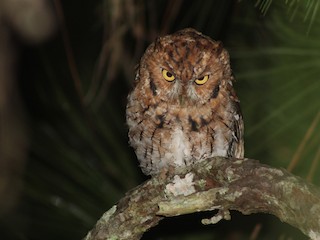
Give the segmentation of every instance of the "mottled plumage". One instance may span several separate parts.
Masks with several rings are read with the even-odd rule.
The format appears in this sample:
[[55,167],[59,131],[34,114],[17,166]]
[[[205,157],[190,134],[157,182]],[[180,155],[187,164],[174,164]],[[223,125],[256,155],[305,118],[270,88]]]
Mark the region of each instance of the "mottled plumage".
[[147,48],[141,60],[136,76],[134,90],[128,95],[127,114],[127,123],[129,127],[129,144],[134,148],[143,172],[148,175],[153,175],[165,169],[188,165],[215,156],[222,156],[242,158],[244,154],[243,137],[243,121],[239,105],[239,101],[232,86],[232,76],[228,54],[220,42],[214,41],[208,37],[192,29],[184,29],[173,34],[159,38]]

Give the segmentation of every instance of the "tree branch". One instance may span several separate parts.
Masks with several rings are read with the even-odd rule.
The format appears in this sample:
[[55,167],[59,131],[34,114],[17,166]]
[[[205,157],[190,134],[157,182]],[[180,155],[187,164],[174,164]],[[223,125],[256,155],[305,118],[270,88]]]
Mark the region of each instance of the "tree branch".
[[237,210],[244,214],[249,214],[261,212],[275,215],[281,220],[299,229],[312,239],[320,239],[320,190],[302,179],[282,169],[273,168],[251,159],[229,159],[216,157],[199,163],[187,169],[183,169],[177,174],[170,176],[158,175],[130,191],[119,202],[103,215],[96,225],[86,236],[85,240],[115,239],[128,240],[140,239],[144,232],[156,225],[162,218],[201,211],[205,211],[219,209],[218,214],[209,219],[202,220],[202,224],[213,224],[222,219],[230,219],[229,210]]

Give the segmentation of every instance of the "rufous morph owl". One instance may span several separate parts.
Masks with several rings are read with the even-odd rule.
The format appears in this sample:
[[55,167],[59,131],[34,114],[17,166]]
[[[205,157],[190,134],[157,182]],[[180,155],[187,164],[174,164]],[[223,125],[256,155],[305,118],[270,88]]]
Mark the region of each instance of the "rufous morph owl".
[[158,38],[148,47],[143,56],[136,74],[134,90],[129,94],[126,111],[127,121],[129,128],[129,143],[134,149],[143,172],[147,175],[153,175],[167,169],[174,169],[178,167],[190,165],[213,156],[218,156],[243,158],[244,152],[243,132],[244,128],[242,115],[240,109],[239,102],[232,85],[233,78],[230,66],[229,55],[220,42],[215,41],[195,30],[188,28],[179,31],[173,34]]

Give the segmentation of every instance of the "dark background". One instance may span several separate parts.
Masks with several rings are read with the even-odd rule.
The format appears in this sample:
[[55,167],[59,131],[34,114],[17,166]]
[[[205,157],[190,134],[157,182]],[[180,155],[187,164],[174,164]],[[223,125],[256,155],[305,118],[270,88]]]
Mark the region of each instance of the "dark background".
[[[8,132],[25,139],[23,148],[13,142],[0,142],[0,147],[11,149],[13,155],[22,151],[26,152],[14,167],[20,169],[17,174],[8,174],[7,181],[12,198],[4,191],[0,191],[0,238],[14,240],[37,239],[81,239],[94,225],[101,215],[119,200],[128,190],[148,179],[141,173],[133,151],[128,145],[125,111],[126,97],[132,86],[135,68],[146,47],[157,37],[187,27],[193,27],[216,40],[221,40],[231,56],[231,65],[236,79],[235,88],[240,99],[245,122],[245,156],[276,167],[289,168],[296,174],[320,186],[319,146],[320,140],[319,114],[320,110],[320,18],[317,1],[270,1],[166,0],[134,0],[55,1],[49,3],[57,25],[44,41],[29,41],[12,29],[10,33],[16,58],[13,71],[19,102],[19,115],[23,129],[17,133],[15,125]],[[210,217],[213,213],[202,213],[166,219],[155,228],[146,233],[143,239],[307,239],[298,231],[267,214],[245,216],[232,211],[232,220],[221,222],[215,225],[203,226],[200,222],[203,217]],[[3,133],[3,140],[9,137]],[[7,126],[3,120],[2,127]]]

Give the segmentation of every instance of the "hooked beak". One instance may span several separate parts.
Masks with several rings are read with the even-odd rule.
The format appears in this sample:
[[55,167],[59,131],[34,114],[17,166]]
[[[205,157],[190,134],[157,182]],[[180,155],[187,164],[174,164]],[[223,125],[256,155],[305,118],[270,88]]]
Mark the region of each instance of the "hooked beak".
[[186,99],[187,98],[183,95],[180,95],[179,98],[179,103],[181,107],[185,107]]

